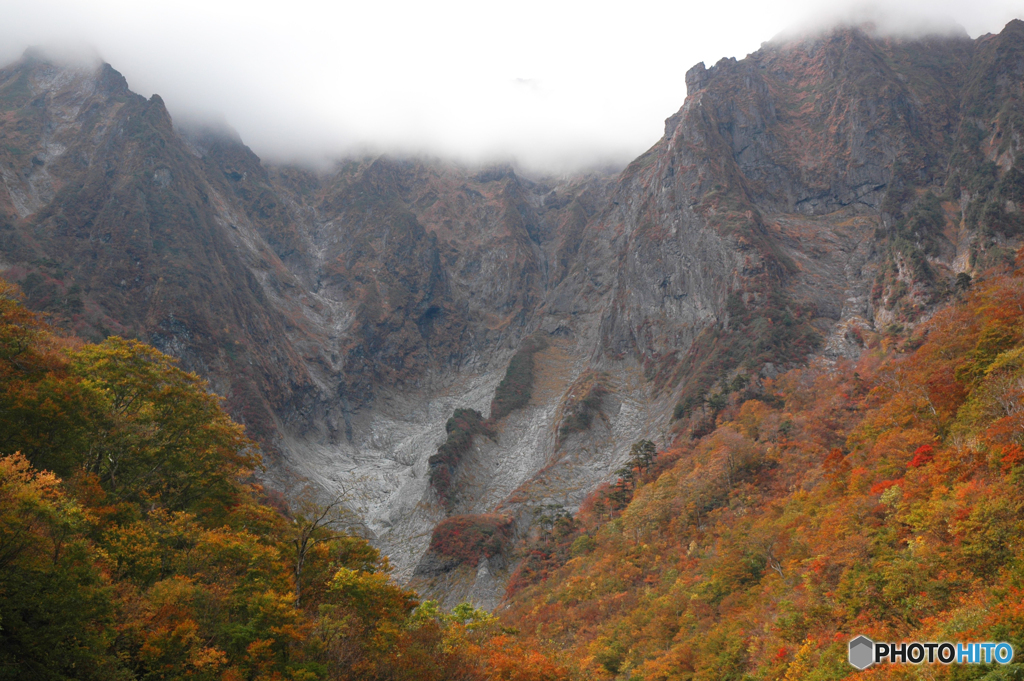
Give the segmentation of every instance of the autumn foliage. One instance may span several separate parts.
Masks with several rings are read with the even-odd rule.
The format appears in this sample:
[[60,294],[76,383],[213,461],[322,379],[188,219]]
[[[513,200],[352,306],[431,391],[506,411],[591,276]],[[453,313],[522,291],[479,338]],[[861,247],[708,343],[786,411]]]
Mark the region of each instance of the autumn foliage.
[[524,585],[502,617],[506,624],[529,633],[538,649],[557,651],[576,678],[645,680],[706,679],[837,679],[857,674],[873,678],[1014,678],[1024,667],[888,666],[857,673],[846,661],[847,641],[859,634],[887,641],[1004,640],[1024,650],[1024,359],[1024,275],[1019,271],[987,274],[911,334],[883,336],[855,362],[817,363],[764,382],[759,394],[730,395],[709,434],[691,441],[687,432],[652,464],[660,474],[637,477],[625,504],[610,503],[611,487],[593,494],[573,520],[579,549],[567,552],[539,582]]
[[[368,542],[325,524],[310,526],[304,506],[289,517],[285,501],[254,483],[251,473],[260,463],[254,446],[226,415],[201,378],[178,369],[172,359],[138,342],[115,338],[93,345],[57,336],[17,302],[17,290],[0,283],[0,679],[165,679],[274,680],[543,681],[565,678],[565,670],[523,644],[486,614],[464,605],[457,616],[444,613],[391,580],[389,563]],[[303,547],[301,605],[296,591],[298,547]]]
[[455,515],[442,521],[433,530],[429,549],[443,557],[455,559],[459,564],[476,566],[481,559],[495,557],[505,549],[512,537],[512,518],[498,514]]

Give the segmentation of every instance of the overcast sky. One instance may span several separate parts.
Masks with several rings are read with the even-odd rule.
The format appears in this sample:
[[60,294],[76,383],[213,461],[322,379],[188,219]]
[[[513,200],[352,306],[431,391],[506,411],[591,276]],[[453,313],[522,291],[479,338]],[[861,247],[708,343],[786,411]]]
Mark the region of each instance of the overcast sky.
[[[638,155],[661,137],[664,119],[677,110],[685,98],[684,71],[701,60],[709,66],[724,56],[741,58],[784,30],[824,22],[816,0],[670,2],[643,0],[629,2],[522,0],[517,2],[368,0],[353,2],[230,0],[0,0],[0,61],[13,62],[28,45],[91,46],[126,77],[132,89],[142,95],[161,94],[174,116],[197,112],[222,115],[261,157],[278,160],[337,156],[357,147],[457,157],[471,162],[509,156],[526,165],[560,171],[603,162],[622,163]],[[932,25],[956,21],[972,36],[998,31],[1012,18],[1024,18],[1023,0],[913,0],[901,2],[901,16],[928,17]]]

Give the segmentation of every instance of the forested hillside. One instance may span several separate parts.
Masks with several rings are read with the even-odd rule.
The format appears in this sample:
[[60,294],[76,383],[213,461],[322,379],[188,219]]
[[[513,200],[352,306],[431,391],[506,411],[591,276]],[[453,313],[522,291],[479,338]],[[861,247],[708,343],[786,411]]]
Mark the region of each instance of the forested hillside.
[[1006,641],[1024,649],[1024,253],[1017,251],[1016,265],[961,280],[954,300],[910,333],[866,334],[866,350],[857,361],[817,362],[729,394],[710,434],[680,441],[648,462],[637,456],[616,484],[593,494],[575,518],[560,516],[535,541],[513,584],[503,620],[532,637],[538,647],[558,652],[576,678],[656,681],[748,679],[827,680],[858,674],[860,678],[1012,679],[1024,676],[1024,664],[999,665],[880,665],[859,673],[846,661],[848,641],[861,634],[880,641]]
[[465,605],[446,613],[390,580],[388,561],[365,540],[344,531],[353,521],[333,499],[321,499],[312,488],[294,494],[290,511],[280,495],[266,494],[251,474],[262,465],[253,445],[225,414],[203,380],[176,367],[173,359],[139,342],[112,337],[97,345],[56,334],[17,301],[19,291],[5,282],[0,289],[0,680],[92,679],[353,680],[540,680],[563,678],[562,670],[538,653],[528,650],[490,615]]

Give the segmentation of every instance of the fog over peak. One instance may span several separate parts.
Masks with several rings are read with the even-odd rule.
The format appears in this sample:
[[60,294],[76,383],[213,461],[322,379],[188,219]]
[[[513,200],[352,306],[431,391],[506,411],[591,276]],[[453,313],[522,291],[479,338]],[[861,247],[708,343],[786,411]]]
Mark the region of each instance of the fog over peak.
[[[847,5],[837,4],[808,15],[795,22],[777,35],[772,42],[780,42],[819,35],[838,28],[855,27],[879,37],[914,39],[930,36],[957,37],[970,38],[970,34],[960,22],[950,14],[939,10],[925,12],[910,5],[906,6],[887,4],[864,3]],[[992,31],[998,31],[1008,21],[1014,17],[1010,16]]]
[[[65,68],[88,70],[93,70],[103,65],[103,59],[100,53],[90,44],[76,41],[65,41],[51,44],[39,43],[28,45],[22,54],[22,59],[38,59]],[[11,60],[5,59],[5,64]]]
[[1024,17],[1018,0],[907,0],[881,8],[847,2],[821,12],[814,0],[784,0],[780,2],[687,3],[644,0],[629,5],[527,0],[514,6],[451,0],[429,3],[401,0],[390,3],[296,1],[288,3],[193,0],[141,3],[124,0],[0,0],[0,62],[14,62],[27,47],[44,44],[48,54],[81,61],[97,54],[125,75],[132,89],[147,97],[159,92],[176,120],[225,120],[258,155],[269,160],[317,162],[359,152],[436,155],[475,164],[513,158],[523,167],[552,172],[627,163],[660,138],[664,119],[676,111],[686,96],[683,76],[692,64],[746,55],[773,36],[793,36],[844,23],[873,25],[882,34],[911,36],[965,31],[972,37],[1001,30],[1009,19]]

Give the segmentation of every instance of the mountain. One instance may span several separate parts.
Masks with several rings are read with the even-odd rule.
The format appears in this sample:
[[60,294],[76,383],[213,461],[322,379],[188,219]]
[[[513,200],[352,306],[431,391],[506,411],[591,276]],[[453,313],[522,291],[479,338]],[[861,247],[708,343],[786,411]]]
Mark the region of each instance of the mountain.
[[1020,152],[1024,22],[1012,21],[999,35],[900,38],[853,26],[767,44],[748,57],[686,72],[687,101],[666,122],[664,137],[617,176],[598,172],[572,177],[526,178],[507,166],[472,168],[430,158],[354,157],[323,171],[262,163],[230,129],[174,123],[160,98],[136,96],[113,68],[59,66],[32,52],[0,72],[0,253],[6,277],[21,284],[29,305],[83,336],[132,335],[180,358],[183,367],[202,374],[264,450],[267,483],[287,491],[311,483],[329,497],[341,493],[400,576],[426,591],[494,607],[517,560],[514,546],[535,523],[575,508],[601,483],[613,481],[637,441],[652,440],[662,448],[711,433],[733,394],[754,394],[776,375],[816,355],[830,361],[858,357],[876,333],[908,333],[980,271],[1011,259],[1024,226]]

